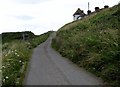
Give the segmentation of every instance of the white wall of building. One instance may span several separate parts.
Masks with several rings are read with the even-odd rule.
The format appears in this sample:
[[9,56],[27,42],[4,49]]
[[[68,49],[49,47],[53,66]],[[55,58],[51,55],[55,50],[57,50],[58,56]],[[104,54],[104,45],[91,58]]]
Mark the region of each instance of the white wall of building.
[[[74,19],[73,17],[74,21],[80,19],[81,19],[80,15],[74,15]],[[79,17],[79,18],[78,19],[78,17]]]

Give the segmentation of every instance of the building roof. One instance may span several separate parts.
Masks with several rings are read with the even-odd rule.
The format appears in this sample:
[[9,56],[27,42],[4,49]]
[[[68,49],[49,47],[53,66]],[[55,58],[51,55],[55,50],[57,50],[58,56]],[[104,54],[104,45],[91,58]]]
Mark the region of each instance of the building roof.
[[79,7],[77,10],[73,15],[73,16],[78,15],[84,16],[85,14],[82,9],[81,11]]

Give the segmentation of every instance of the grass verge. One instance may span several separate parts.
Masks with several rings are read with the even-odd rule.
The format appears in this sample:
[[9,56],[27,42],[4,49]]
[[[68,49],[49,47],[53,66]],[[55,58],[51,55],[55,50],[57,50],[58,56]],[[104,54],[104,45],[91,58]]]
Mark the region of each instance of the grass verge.
[[46,41],[46,40],[52,32],[47,32],[47,33],[37,36],[33,36],[35,37],[28,39],[30,40],[18,40],[20,39],[14,40],[16,39],[9,41],[7,41],[2,44],[2,74],[3,72],[2,81],[2,86],[4,87],[11,86],[9,85],[14,86],[18,86],[22,85],[23,80],[25,76],[26,69],[30,58],[32,54],[32,50],[37,46],[43,42]]

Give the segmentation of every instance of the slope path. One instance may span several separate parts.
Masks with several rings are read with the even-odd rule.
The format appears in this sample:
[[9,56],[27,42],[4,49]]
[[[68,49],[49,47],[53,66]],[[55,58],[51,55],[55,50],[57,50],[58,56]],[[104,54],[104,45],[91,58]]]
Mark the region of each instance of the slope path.
[[32,57],[28,65],[28,67],[25,78],[24,83],[24,85],[101,85],[103,84],[102,80],[96,77],[92,74],[77,66],[70,61],[66,58],[63,57],[53,49],[51,48],[51,44],[52,38],[54,38],[56,33],[54,32],[46,41],[34,49]]

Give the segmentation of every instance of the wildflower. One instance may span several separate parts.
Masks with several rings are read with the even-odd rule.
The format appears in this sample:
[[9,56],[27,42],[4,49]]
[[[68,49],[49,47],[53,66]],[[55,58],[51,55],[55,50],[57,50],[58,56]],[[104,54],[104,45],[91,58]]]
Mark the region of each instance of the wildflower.
[[2,72],[1,68],[0,71],[1,72]]
[[5,66],[2,66],[2,68],[5,68]]
[[3,82],[5,82],[5,79],[3,79]]
[[19,62],[21,63],[23,61],[20,60]]
[[17,84],[19,84],[18,80],[16,83]]
[[12,49],[12,54],[14,52]]
[[15,52],[17,51],[16,49]]
[[17,53],[14,54],[17,55]]
[[19,57],[21,55],[16,55]]
[[7,76],[4,78],[8,79],[10,77]]

